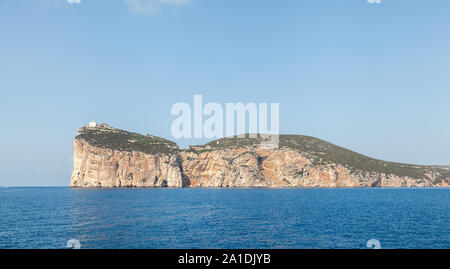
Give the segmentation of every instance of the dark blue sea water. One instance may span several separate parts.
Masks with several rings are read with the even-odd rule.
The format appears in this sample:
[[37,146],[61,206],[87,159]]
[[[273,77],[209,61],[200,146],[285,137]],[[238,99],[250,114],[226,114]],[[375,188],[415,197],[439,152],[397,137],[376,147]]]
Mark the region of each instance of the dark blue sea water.
[[73,238],[79,240],[83,248],[366,248],[366,242],[370,239],[380,240],[382,248],[450,248],[450,189],[115,189],[25,188],[0,188],[0,248],[66,248],[66,242]]

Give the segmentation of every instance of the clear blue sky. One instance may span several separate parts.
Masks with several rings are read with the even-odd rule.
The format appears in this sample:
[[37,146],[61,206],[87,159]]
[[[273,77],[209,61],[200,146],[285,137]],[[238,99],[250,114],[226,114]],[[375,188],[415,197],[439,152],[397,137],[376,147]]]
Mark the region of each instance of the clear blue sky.
[[[119,128],[171,138],[170,127],[174,117],[170,115],[171,106],[178,101],[192,103],[194,93],[204,94],[204,102],[279,102],[281,118],[280,129],[282,133],[311,135],[379,159],[420,164],[450,164],[450,22],[450,0],[383,0],[381,4],[370,4],[365,0],[292,1],[258,0],[123,0],[105,1],[81,0],[80,4],[70,4],[65,0],[0,0],[0,115],[1,121],[0,144],[0,185],[68,185],[72,168],[73,139],[78,128],[93,119]],[[205,142],[178,140],[181,146]]]

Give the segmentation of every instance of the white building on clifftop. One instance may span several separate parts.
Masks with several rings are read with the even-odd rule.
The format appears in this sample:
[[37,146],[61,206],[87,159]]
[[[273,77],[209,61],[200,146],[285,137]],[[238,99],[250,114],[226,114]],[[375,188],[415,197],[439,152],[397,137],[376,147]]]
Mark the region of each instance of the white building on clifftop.
[[90,123],[89,121],[88,127],[93,128],[97,126],[97,123],[95,121],[91,121]]

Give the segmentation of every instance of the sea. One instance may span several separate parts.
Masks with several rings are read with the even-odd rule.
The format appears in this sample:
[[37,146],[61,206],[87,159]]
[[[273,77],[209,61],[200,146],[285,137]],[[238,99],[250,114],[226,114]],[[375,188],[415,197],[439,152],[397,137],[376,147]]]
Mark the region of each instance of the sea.
[[450,249],[450,188],[411,188],[389,189],[380,188],[326,189],[200,189],[196,188],[178,189],[157,188],[153,189],[73,189],[66,187],[16,188],[0,188],[0,249],[61,249],[76,247],[91,249],[184,249],[212,248],[235,249],[361,249],[377,247],[389,249]]

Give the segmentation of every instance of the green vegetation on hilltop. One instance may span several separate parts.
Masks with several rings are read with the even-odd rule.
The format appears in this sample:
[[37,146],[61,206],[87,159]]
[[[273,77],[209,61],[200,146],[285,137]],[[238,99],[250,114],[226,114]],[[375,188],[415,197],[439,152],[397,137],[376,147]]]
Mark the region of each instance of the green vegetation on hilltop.
[[450,177],[450,171],[439,169],[429,166],[416,165],[399,163],[384,161],[371,158],[350,150],[343,148],[322,140],[313,137],[296,135],[282,135],[280,138],[280,147],[285,147],[305,153],[317,163],[322,164],[340,164],[352,170],[358,170],[361,172],[373,172],[389,174],[394,174],[398,176],[416,178],[427,178],[426,174],[432,171],[439,173],[446,177]]
[[210,150],[214,150],[232,148],[245,147],[249,147],[260,144],[264,141],[263,140],[258,134],[256,138],[250,138],[250,137],[247,133],[245,136],[241,138],[236,136],[223,138],[207,143],[204,147],[208,148]]
[[96,127],[85,127],[80,129],[76,139],[83,139],[93,146],[106,149],[112,149],[126,151],[137,151],[149,154],[171,154],[179,151],[178,146],[173,142],[159,137],[148,135],[143,135],[113,128],[105,124],[101,124]]

